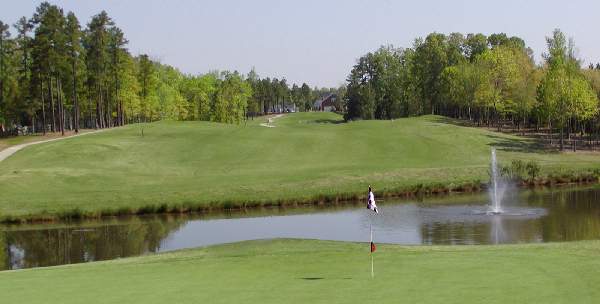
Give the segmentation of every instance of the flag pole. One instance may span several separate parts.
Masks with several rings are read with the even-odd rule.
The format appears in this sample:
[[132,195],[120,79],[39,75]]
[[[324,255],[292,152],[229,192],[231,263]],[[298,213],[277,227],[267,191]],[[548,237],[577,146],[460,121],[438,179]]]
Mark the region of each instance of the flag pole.
[[373,260],[373,256],[371,253],[371,277],[374,278],[374,267]]
[[[370,248],[371,264],[371,277],[374,278],[374,268],[373,257],[373,253],[371,249]],[[372,246],[373,238],[372,226],[370,223],[370,246]]]

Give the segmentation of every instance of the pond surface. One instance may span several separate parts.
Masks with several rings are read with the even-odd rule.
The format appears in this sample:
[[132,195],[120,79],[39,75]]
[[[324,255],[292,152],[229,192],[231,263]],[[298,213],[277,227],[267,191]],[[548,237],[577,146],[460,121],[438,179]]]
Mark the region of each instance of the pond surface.
[[265,209],[206,215],[171,215],[111,218],[102,220],[65,223],[0,226],[0,270],[16,269],[104,260],[209,245],[256,239],[275,238],[299,238],[367,242],[372,227],[375,242],[412,245],[423,244],[488,244],[546,242],[600,239],[600,187],[543,190],[515,190],[504,198],[503,207],[506,213],[502,215],[486,215],[489,200],[487,194],[465,194],[420,199],[388,200],[379,202],[380,214],[375,215],[360,203],[329,207],[320,206]]

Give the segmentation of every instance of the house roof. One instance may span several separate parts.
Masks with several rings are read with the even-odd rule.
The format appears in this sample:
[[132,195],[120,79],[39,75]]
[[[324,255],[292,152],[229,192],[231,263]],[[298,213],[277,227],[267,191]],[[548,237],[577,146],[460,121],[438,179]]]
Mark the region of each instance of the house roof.
[[315,101],[314,106],[316,108],[320,108],[324,102],[325,103],[328,105],[332,105],[332,99],[334,99],[337,97],[336,94],[331,93],[331,94],[326,95],[322,98]]

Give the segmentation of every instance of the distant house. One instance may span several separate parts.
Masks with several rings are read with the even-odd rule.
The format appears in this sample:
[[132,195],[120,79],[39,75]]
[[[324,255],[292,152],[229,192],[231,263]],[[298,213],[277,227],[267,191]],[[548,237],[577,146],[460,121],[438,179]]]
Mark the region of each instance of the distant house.
[[319,111],[321,111],[332,112],[337,110],[335,104],[337,98],[337,94],[329,94],[318,100],[316,100],[313,106],[314,110]]
[[272,112],[277,113],[291,113],[296,112],[298,111],[295,104],[288,104],[286,103],[282,109],[282,105],[274,105],[272,109]]

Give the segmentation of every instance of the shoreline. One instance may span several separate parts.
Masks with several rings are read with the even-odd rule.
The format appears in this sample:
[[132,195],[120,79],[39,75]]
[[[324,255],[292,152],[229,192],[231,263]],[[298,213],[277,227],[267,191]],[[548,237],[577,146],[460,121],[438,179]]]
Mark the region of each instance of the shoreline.
[[[122,216],[160,215],[167,214],[210,214],[216,212],[225,212],[251,210],[262,208],[283,207],[291,207],[348,204],[357,204],[367,198],[363,192],[346,192],[348,193],[318,194],[310,197],[291,199],[282,199],[270,201],[215,201],[207,203],[164,204],[156,204],[133,208],[106,209],[94,211],[82,211],[77,208],[58,213],[34,214],[22,216],[0,215],[0,224],[16,225],[21,224],[50,223],[77,220],[88,220]],[[395,189],[387,189],[375,192],[376,197],[381,199],[390,198],[407,198],[423,196],[431,197],[457,194],[482,192],[488,189],[488,184],[475,181],[460,184],[448,183],[416,184],[411,186]],[[574,173],[557,176],[551,175],[532,181],[516,181],[515,185],[520,189],[548,188],[600,184],[600,178],[593,172],[586,172],[578,174]]]
[[[281,238],[240,242],[104,261],[0,272],[0,288],[7,303],[77,303],[84,299],[89,303],[150,303],[167,302],[190,303],[208,302],[233,303],[300,303],[315,302],[315,294],[329,302],[339,301],[341,292],[353,303],[397,303],[399,299],[407,303],[447,303],[449,295],[461,295],[460,299],[449,302],[481,303],[483,299],[494,299],[493,303],[530,303],[533,296],[542,303],[593,303],[600,295],[598,288],[600,266],[597,261],[600,244],[599,240],[558,243],[456,246],[409,246],[377,244],[377,250],[369,256],[368,242],[347,242]],[[378,292],[365,292],[364,286],[376,286]],[[374,276],[370,270],[370,257],[374,257]]]

